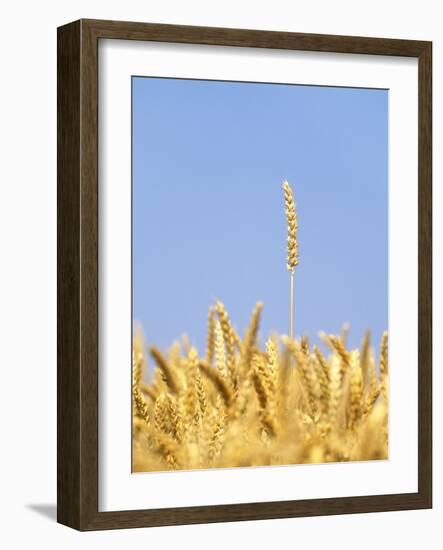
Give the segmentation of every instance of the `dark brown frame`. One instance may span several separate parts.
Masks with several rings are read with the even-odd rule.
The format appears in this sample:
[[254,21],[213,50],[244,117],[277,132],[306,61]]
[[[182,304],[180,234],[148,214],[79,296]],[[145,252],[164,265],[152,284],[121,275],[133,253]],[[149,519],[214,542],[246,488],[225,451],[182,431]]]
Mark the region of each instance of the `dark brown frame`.
[[[432,508],[432,171],[432,42],[308,34],[91,20],[80,20],[58,28],[58,396],[58,450],[57,454],[58,522],[80,530],[92,530],[339,514]],[[98,177],[98,41],[103,38],[328,52],[417,57],[419,67],[419,135],[418,148],[419,280],[418,421],[418,493],[306,500],[107,512],[98,512]]]

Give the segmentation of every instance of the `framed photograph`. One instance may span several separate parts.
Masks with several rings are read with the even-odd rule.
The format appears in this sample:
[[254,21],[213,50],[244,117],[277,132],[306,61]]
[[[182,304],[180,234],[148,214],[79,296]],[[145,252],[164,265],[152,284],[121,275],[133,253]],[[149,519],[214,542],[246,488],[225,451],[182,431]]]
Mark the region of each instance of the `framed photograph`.
[[58,28],[58,522],[80,530],[91,530],[429,508],[432,504],[432,255],[432,47],[431,42],[110,21],[80,20]]

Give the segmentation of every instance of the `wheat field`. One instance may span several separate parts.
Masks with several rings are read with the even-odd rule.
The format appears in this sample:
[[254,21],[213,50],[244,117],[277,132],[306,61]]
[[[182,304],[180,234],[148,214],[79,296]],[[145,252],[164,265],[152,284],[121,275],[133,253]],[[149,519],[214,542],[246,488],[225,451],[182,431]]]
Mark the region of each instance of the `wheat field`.
[[186,341],[174,344],[166,355],[155,348],[150,349],[153,370],[150,383],[144,382],[147,363],[143,338],[140,333],[134,338],[133,359],[133,472],[187,469],[217,468],[386,459],[388,446],[388,333],[383,335],[378,358],[370,344],[369,333],[365,335],[360,349],[347,350],[346,335],[321,335],[330,351],[324,355],[317,346],[311,347],[307,338],[296,339],[274,336],[268,339],[264,349],[258,348],[257,337],[262,305],[257,303],[243,340],[235,331],[223,304],[219,301],[209,312],[207,348],[203,358]]
[[297,235],[298,223],[294,194],[286,179],[283,186],[287,231],[287,267],[290,279],[289,320],[289,336],[272,335],[262,348],[259,343],[259,329],[263,306],[260,302],[256,304],[243,338],[238,335],[223,303],[219,301],[209,308],[206,351],[202,357],[186,339],[175,343],[165,354],[154,346],[149,349],[151,360],[148,365],[145,342],[140,331],[133,339],[132,389],[133,393],[133,472],[201,469],[387,459],[388,455],[388,333],[384,332],[377,355],[371,344],[369,332],[364,335],[360,349],[347,349],[347,327],[338,335],[320,333],[326,353],[316,345],[311,346],[307,337],[294,338],[294,273],[300,259]]

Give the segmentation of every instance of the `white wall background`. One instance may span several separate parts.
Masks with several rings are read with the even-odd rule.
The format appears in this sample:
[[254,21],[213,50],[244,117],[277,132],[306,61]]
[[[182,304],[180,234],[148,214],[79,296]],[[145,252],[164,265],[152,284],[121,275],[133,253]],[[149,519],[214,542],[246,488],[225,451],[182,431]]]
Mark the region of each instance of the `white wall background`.
[[[443,497],[441,467],[443,455],[443,400],[438,399],[442,383],[441,360],[443,354],[442,333],[443,227],[442,158],[443,42],[441,4],[440,0],[402,0],[357,2],[353,0],[333,0],[302,2],[294,0],[274,0],[268,3],[257,0],[165,0],[138,2],[132,0],[18,1],[2,7],[0,113],[1,163],[0,196],[0,366],[2,370],[0,406],[1,431],[0,476],[0,539],[5,548],[18,548],[33,544],[47,548],[94,548],[104,543],[109,549],[132,545],[214,549],[247,544],[256,548],[268,548],[274,545],[372,549],[376,547],[435,548],[441,543],[441,523],[443,519]],[[434,40],[434,393],[436,397],[434,408],[434,510],[423,511],[283,520],[80,534],[55,523],[56,465],[56,27],[81,17],[292,31]]]

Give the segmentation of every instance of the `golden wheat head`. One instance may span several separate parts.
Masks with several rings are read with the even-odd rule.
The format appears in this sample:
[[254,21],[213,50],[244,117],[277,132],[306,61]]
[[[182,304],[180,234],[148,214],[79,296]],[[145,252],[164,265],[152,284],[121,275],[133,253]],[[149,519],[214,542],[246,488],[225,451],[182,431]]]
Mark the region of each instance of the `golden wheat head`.
[[292,272],[298,264],[299,260],[297,235],[298,225],[297,220],[296,207],[292,189],[288,181],[284,180],[282,186],[283,186],[285,203],[285,210],[287,221],[288,230],[287,245],[287,269]]

